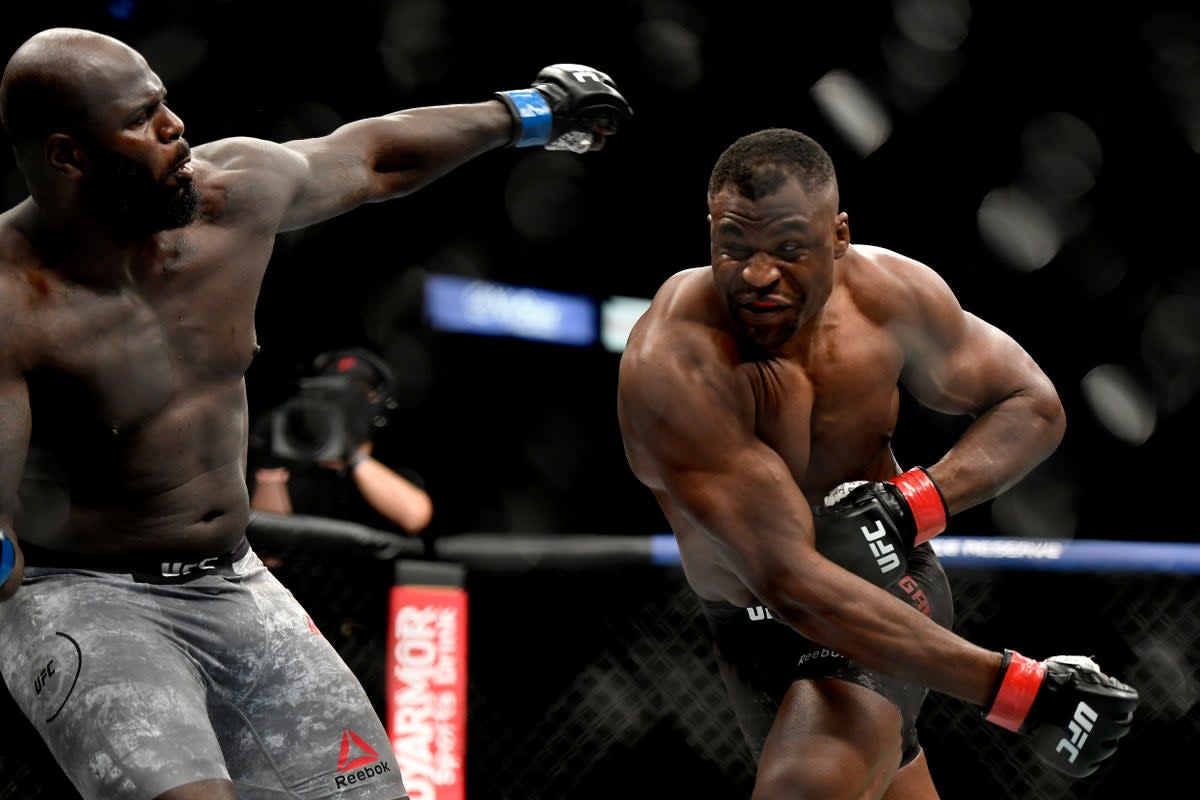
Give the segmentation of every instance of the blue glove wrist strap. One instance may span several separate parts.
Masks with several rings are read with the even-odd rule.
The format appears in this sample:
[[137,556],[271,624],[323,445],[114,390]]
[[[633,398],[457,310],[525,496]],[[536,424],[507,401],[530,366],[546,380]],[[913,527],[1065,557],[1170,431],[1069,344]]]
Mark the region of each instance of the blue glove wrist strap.
[[525,147],[543,145],[550,141],[553,125],[553,114],[544,96],[537,89],[525,89],[500,92],[511,101],[511,108],[515,110],[522,130],[512,147]]
[[10,538],[0,529],[0,585],[4,584],[11,574],[15,563],[15,548]]

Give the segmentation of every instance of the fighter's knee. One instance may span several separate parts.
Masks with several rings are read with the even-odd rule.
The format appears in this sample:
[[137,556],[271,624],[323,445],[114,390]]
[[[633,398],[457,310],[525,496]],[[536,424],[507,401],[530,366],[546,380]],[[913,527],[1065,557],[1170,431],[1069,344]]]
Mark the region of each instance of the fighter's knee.
[[799,797],[808,800],[860,800],[862,793],[861,781],[848,770],[836,767],[820,759],[791,759],[760,765],[757,773],[752,800],[794,800]]

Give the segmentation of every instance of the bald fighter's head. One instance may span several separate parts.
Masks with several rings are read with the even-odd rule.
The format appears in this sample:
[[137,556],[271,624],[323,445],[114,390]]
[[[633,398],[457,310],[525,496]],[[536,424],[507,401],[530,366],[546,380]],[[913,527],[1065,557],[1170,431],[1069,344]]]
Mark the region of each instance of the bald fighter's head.
[[150,71],[139,53],[114,38],[90,31],[71,28],[54,28],[37,33],[20,46],[7,64],[0,85],[0,120],[15,145],[21,146],[56,131],[76,131],[104,100],[113,72],[139,68]]
[[183,225],[194,217],[198,198],[189,176],[175,172],[189,154],[182,121],[165,107],[166,88],[140,53],[112,36],[75,28],[53,28],[39,32],[22,44],[10,59],[0,80],[0,118],[35,202],[52,213],[86,213],[113,227],[115,233],[139,234]]

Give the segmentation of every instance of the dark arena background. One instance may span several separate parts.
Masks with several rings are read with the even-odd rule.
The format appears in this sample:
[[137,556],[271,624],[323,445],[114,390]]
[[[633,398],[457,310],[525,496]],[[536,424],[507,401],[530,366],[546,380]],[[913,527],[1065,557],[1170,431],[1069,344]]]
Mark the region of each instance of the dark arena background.
[[[1200,741],[1200,523],[1193,508],[1200,382],[1200,262],[1193,239],[1200,210],[1200,11],[1152,2],[1107,7],[1065,2],[616,2],[582,7],[404,0],[318,4],[192,0],[0,3],[0,53],[4,59],[35,30],[60,25],[94,28],[137,46],[164,80],[192,145],[241,134],[283,141],[326,133],[342,122],[414,106],[474,101],[527,85],[545,64],[582,63],[611,74],[636,114],[603,151],[582,156],[536,149],[492,151],[415,194],[280,237],[261,295],[256,331],[262,349],[246,375],[251,412],[260,416],[290,397],[304,366],[323,350],[362,344],[382,353],[401,377],[398,413],[375,444],[379,459],[419,473],[435,502],[434,522],[420,539],[324,521],[261,519],[255,540],[386,712],[390,591],[411,561],[459,566],[468,604],[465,783],[469,800],[749,797],[752,770],[718,688],[698,610],[671,555],[659,509],[627,468],[614,416],[616,371],[627,322],[673,271],[708,264],[705,188],[712,162],[735,137],[763,127],[799,127],[825,144],[835,159],[853,241],[891,247],[935,267],[968,309],[1014,334],[1055,380],[1068,410],[1068,435],[1056,453],[1006,496],[954,518],[946,544],[960,632],[981,645],[1039,656],[1083,652],[1140,688],[1145,698],[1127,745],[1093,777],[1071,784],[1046,771],[1015,737],[980,721],[977,709],[933,694],[921,732],[943,798],[1123,798],[1144,786],[1185,785]],[[4,698],[0,798],[75,798],[8,699]],[[934,461],[965,423],[920,409],[903,396],[894,449],[904,465]],[[6,210],[26,196],[6,143],[0,150],[0,197]],[[472,311],[465,326],[433,305],[458,291]]]

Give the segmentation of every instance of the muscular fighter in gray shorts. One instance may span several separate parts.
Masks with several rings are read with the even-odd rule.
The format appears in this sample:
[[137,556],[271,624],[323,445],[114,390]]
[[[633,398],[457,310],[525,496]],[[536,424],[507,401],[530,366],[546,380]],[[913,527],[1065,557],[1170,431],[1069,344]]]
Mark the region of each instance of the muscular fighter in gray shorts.
[[36,566],[44,553],[26,546],[26,581],[20,592],[0,606],[0,668],[14,697],[84,795],[122,800],[148,800],[175,786],[212,778],[232,780],[241,798],[329,798],[353,786],[356,800],[387,800],[407,796],[385,731],[361,686],[289,591],[278,582],[244,541],[223,555],[191,562],[143,560],[133,570],[79,557],[69,566]]
[[361,206],[408,195],[468,161],[509,145],[598,150],[631,111],[607,75],[578,64],[551,65],[531,85],[473,102],[415,108],[346,123],[326,135],[283,143],[239,136],[190,147],[183,122],[166,103],[167,88],[144,57],[121,41],[93,31],[56,27],[34,34],[11,55],[0,79],[0,117],[30,195],[0,216],[0,674],[86,800],[241,800],[248,797],[403,799],[405,791],[382,727],[353,674],[307,621],[303,610],[242,544],[250,515],[246,476],[248,403],[245,373],[257,351],[256,304],[278,234],[311,226]]

